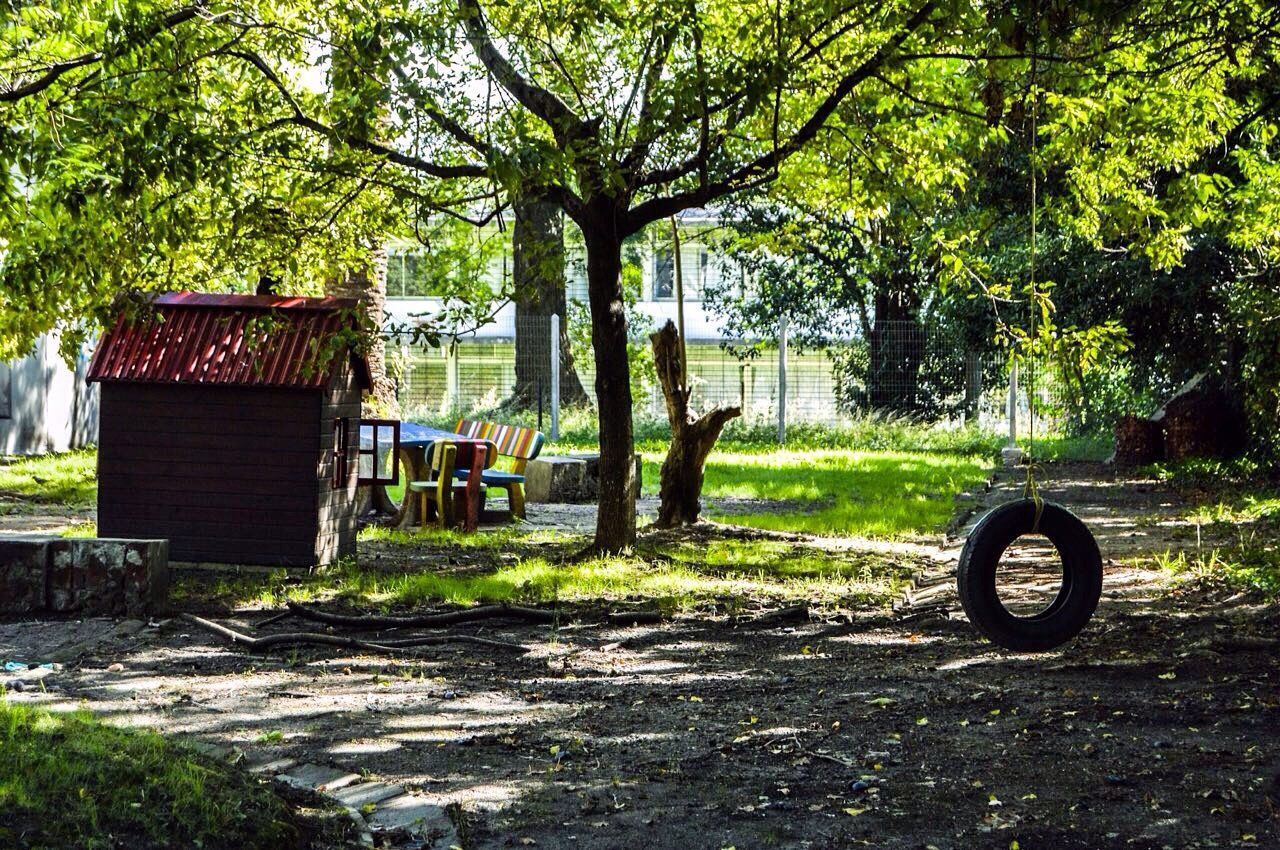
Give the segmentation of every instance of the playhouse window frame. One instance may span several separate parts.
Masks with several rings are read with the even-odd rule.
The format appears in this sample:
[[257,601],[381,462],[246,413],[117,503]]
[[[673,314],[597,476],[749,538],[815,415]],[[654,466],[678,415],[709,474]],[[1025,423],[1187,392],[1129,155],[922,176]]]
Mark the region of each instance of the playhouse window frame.
[[[399,481],[400,419],[359,419],[359,421],[359,439],[356,447],[357,481],[360,485],[396,486]],[[378,474],[379,448],[384,445],[378,438],[382,428],[392,429],[391,454],[391,471],[389,476]],[[359,476],[362,459],[367,456],[371,458],[370,467],[373,471],[373,476]],[[364,443],[365,428],[369,428],[371,434],[370,447],[366,450]]]

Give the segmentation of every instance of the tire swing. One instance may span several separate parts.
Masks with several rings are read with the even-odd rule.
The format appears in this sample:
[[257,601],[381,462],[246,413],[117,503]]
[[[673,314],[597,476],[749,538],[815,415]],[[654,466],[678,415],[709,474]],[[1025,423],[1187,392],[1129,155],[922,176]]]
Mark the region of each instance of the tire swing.
[[[957,570],[959,598],[970,621],[982,635],[999,646],[1015,651],[1034,652],[1050,650],[1074,638],[1089,622],[1099,602],[1102,586],[1102,560],[1095,538],[1083,522],[1064,507],[1040,499],[1034,475],[1034,409],[1030,417],[1026,483],[1023,499],[995,507],[981,518],[969,534],[961,554]],[[1039,534],[1047,537],[1057,551],[1062,567],[1062,584],[1051,604],[1032,616],[1018,616],[1009,611],[1000,600],[996,581],[1000,563],[1009,547],[1020,537]],[[1035,90],[1036,53],[1033,49],[1030,76],[1032,102],[1030,184],[1031,209],[1029,259],[1031,302],[1031,340],[1036,339],[1036,315],[1039,310],[1036,291],[1036,182],[1037,102]],[[1029,404],[1034,404],[1034,369],[1029,369]]]
[[[1085,524],[1064,507],[1035,498],[1026,498],[996,507],[980,519],[971,532],[963,548],[958,567],[958,586],[961,603],[971,623],[987,638],[1001,647],[1017,651],[1046,651],[1074,638],[1090,620],[1099,602],[1102,586],[1102,560],[1096,541]],[[1000,562],[1009,546],[1020,537],[1039,533],[1047,537],[1059,554],[1062,568],[1062,584],[1051,604],[1032,616],[1016,616],[1001,603],[997,589],[997,578]]]

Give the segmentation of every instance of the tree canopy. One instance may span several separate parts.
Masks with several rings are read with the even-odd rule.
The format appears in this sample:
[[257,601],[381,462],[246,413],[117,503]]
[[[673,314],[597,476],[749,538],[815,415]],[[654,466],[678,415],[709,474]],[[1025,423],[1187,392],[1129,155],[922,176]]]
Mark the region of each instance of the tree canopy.
[[10,7],[0,30],[0,308],[0,352],[17,354],[44,330],[63,324],[74,343],[133,292],[179,286],[231,289],[268,272],[297,290],[313,288],[383,235],[411,235],[422,221],[445,215],[472,222],[502,220],[511,204],[527,199],[554,202],[579,227],[586,246],[605,480],[611,484],[601,506],[600,546],[617,549],[634,537],[626,313],[619,280],[621,241],[656,220],[780,183],[864,224],[906,210],[923,223],[950,206],[947,228],[934,229],[928,255],[946,285],[979,282],[997,295],[1011,296],[1021,283],[989,256],[999,214],[965,193],[1012,139],[1048,187],[1046,220],[1090,245],[1130,249],[1161,268],[1180,262],[1195,228],[1211,228],[1261,262],[1280,253],[1275,150],[1277,8],[1260,0],[942,2],[549,0],[536,5],[464,0],[320,3],[291,0],[203,0],[180,7],[150,0],[49,0]]

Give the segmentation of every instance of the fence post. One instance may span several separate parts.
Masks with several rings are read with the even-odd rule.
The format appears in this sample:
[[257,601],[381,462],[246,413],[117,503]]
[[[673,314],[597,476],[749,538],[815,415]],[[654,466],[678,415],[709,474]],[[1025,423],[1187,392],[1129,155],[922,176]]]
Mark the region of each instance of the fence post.
[[787,318],[784,314],[779,321],[779,359],[778,364],[779,370],[778,413],[778,444],[784,444],[786,440],[787,373],[787,362],[788,328]]
[[446,406],[451,417],[461,408],[460,393],[459,368],[460,353],[457,337],[452,337],[446,350]]
[[558,314],[551,314],[550,319],[550,352],[551,360],[550,383],[550,437],[553,442],[559,439],[560,370],[560,318]]
[[1018,373],[1017,359],[1014,355],[1011,360],[1008,395],[1009,444],[1000,452],[1005,466],[1015,466],[1021,462],[1023,456],[1021,448],[1017,444]]
[[1011,361],[1008,396],[1009,442],[1010,447],[1016,446],[1017,442],[1018,383],[1018,368],[1016,356]]

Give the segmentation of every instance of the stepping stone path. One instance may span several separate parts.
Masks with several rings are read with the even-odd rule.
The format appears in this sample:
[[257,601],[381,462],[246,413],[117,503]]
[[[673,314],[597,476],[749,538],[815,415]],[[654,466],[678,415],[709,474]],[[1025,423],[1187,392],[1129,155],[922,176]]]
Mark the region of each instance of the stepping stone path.
[[[357,828],[360,842],[373,847],[375,837],[394,833],[407,837],[410,846],[424,850],[447,850],[461,846],[461,840],[456,826],[444,808],[406,790],[401,786],[373,780],[363,781],[360,775],[349,771],[312,763],[302,763],[287,758],[259,762],[248,767],[250,772],[266,776],[292,787],[311,790],[328,797],[346,808]],[[235,763],[244,757],[243,751],[236,748],[195,743],[195,747],[211,757]]]

